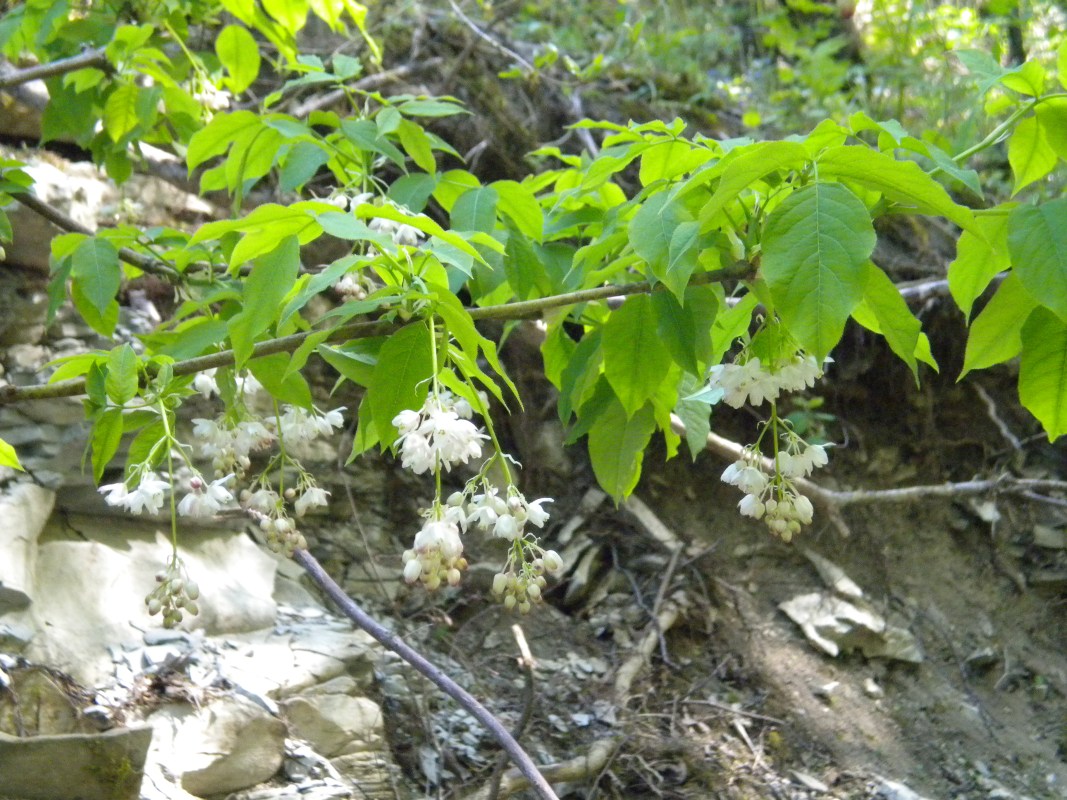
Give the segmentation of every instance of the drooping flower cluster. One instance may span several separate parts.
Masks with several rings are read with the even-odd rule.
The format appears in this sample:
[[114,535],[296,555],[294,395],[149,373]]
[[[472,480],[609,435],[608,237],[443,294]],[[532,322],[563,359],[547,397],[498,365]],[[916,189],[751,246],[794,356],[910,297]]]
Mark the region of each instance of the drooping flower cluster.
[[233,502],[233,496],[225,485],[235,477],[232,473],[209,483],[197,472],[189,481],[189,492],[178,504],[177,509],[178,515],[197,517],[211,517]]
[[444,582],[453,587],[459,584],[462,571],[466,569],[467,562],[463,555],[463,545],[458,524],[440,516],[441,508],[435,507],[428,512],[426,521],[416,536],[412,548],[403,553],[404,566],[403,573],[405,581],[409,583],[421,582],[429,590],[438,589]]
[[111,506],[122,507],[134,514],[148,513],[154,515],[161,511],[170,485],[169,481],[161,480],[155,472],[147,471],[142,473],[135,489],[129,490],[125,482],[121,482],[100,486],[97,491],[105,495],[105,502]]
[[[442,500],[439,492],[411,548],[403,552],[404,579],[432,590],[444,585],[457,586],[468,563],[464,557],[462,535],[473,526],[509,543],[509,557],[504,569],[494,578],[493,589],[508,608],[528,612],[539,599],[547,582],[544,575],[559,569],[563,562],[555,552],[542,550],[530,528],[542,529],[550,517],[545,505],[553,501],[548,497],[529,501],[511,481],[506,455],[495,452],[463,489]],[[489,438],[472,423],[473,410],[469,401],[436,386],[419,411],[403,410],[392,421],[400,433],[397,439],[403,466],[418,474],[432,471],[438,476],[456,464],[482,457],[482,442]],[[498,460],[509,483],[503,493],[486,478],[490,466]],[[480,397],[483,409],[488,398]]]
[[420,411],[403,410],[391,421],[400,433],[396,441],[401,447],[402,467],[411,469],[417,475],[440,467],[448,471],[457,463],[466,463],[472,458],[480,458],[482,454],[481,441],[488,438],[470,421],[473,411],[468,401],[443,391],[435,395],[431,392]]
[[785,438],[787,442],[786,447],[780,450],[773,461],[774,472],[765,471],[763,458],[756,448],[744,447],[741,459],[729,465],[720,477],[723,481],[740,489],[745,495],[738,505],[740,514],[764,521],[770,530],[787,542],[806,525],[811,524],[814,510],[810,500],[799,492],[794,483],[795,479],[809,475],[815,468],[827,465],[828,461],[825,447],[821,445],[809,445],[789,430]]
[[410,225],[381,217],[374,217],[368,224],[369,229],[391,236],[395,244],[400,245],[414,246],[418,244],[424,234],[418,229]]
[[790,358],[771,364],[764,364],[758,356],[749,356],[741,362],[717,365],[709,370],[708,387],[722,389],[724,402],[734,408],[739,408],[747,403],[757,406],[767,401],[774,402],[782,391],[797,391],[814,386],[815,381],[823,374],[822,367],[813,356],[796,354]]
[[148,613],[152,616],[163,614],[163,626],[170,629],[180,623],[184,616],[183,611],[195,616],[199,610],[197,602],[200,594],[198,584],[184,576],[184,569],[179,559],[173,558],[165,570],[158,572],[155,577],[157,584],[156,588],[144,598]]
[[216,475],[220,476],[231,472],[241,475],[251,466],[250,454],[271,447],[277,436],[261,421],[257,419],[245,420],[232,427],[218,421],[201,418],[194,419],[193,435],[199,454],[212,460],[212,465]]

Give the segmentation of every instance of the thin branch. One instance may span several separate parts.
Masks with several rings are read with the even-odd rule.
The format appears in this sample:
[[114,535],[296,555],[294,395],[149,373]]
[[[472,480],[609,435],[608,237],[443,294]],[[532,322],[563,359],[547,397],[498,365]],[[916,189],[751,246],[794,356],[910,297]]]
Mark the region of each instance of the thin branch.
[[[531,300],[467,309],[474,320],[519,320],[534,317],[547,310],[614,297],[652,292],[654,288],[647,282],[637,282],[632,284],[604,286]],[[0,386],[0,406],[20,401],[75,396],[85,394],[85,379],[80,377],[57,382],[24,386]],[[349,323],[335,328],[324,341],[345,341],[389,335],[400,329],[404,323],[379,320]],[[230,366],[236,363],[232,349],[219,352],[177,362],[173,366],[174,374],[179,376],[194,374],[207,369]],[[311,336],[322,331],[309,331],[259,342],[254,347],[250,357],[255,358],[282,352],[293,352]],[[691,284],[743,277],[751,272],[751,266],[744,262],[739,262],[733,266],[696,276]]]
[[[555,764],[542,767],[542,773],[550,780],[557,783],[566,782],[575,782],[587,779],[600,773],[609,762],[622,740],[615,738],[605,738],[594,742],[585,755],[580,756]],[[500,798],[506,798],[529,787],[529,782],[521,772],[513,769],[504,774],[500,789]],[[488,786],[469,796],[467,800],[488,800]]]
[[19,70],[6,65],[0,66],[0,90],[11,88],[36,80],[43,80],[86,68],[94,67],[105,69],[111,67],[103,47],[74,56]]
[[487,728],[542,800],[558,800],[557,795],[532,760],[499,720],[474,697],[394,633],[390,631],[363,611],[328,574],[314,557],[305,550],[296,550],[293,557],[307,572],[309,576],[357,627],[369,634],[384,646],[401,657],[453,699]]
[[299,119],[305,117],[314,111],[322,109],[345,99],[350,91],[372,91],[392,81],[404,78],[417,71],[437,69],[443,62],[443,58],[435,57],[417,64],[405,64],[389,70],[369,75],[359,79],[349,86],[337,89],[321,95],[317,95],[294,107],[291,111],[291,115]]
[[[840,491],[827,489],[808,479],[802,478],[792,479],[796,488],[821,508],[844,535],[848,535],[848,529],[839,511],[844,507],[853,504],[890,503],[909,503],[928,498],[949,498],[992,493],[1008,494],[1046,501],[1055,501],[1055,498],[1044,498],[1033,495],[1034,490],[1067,492],[1067,481],[1015,478],[1005,475],[992,479],[906,487],[893,489]],[[729,460],[739,460],[742,456],[743,446],[710,432],[706,440],[706,449]],[[671,428],[683,438],[687,429],[679,417],[671,415]],[[765,457],[761,460],[766,471],[774,471],[773,461]]]
[[460,8],[454,0],[448,0],[453,11],[466,26],[476,35],[492,47],[520,64],[525,72],[529,74],[536,72],[536,67],[516,52],[498,41],[478,27]]
[[[12,195],[20,204],[64,230],[70,232],[93,236],[94,232],[54,207],[44,202],[31,193],[20,193]],[[162,277],[171,282],[178,282],[181,277],[179,273],[166,263],[124,247],[118,249],[118,255],[121,260],[145,272]]]

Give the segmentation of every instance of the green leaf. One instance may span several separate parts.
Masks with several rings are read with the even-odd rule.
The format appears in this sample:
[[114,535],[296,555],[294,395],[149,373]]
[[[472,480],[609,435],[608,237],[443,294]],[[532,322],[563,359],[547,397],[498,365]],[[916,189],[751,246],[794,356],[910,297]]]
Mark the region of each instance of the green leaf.
[[[885,338],[892,351],[908,365],[918,385],[919,378],[918,369],[919,342],[921,334],[921,323],[914,317],[897,288],[883,270],[871,265],[868,270],[868,276],[863,300],[853,312],[853,316],[860,324]],[[938,368],[935,361],[931,366]]]
[[150,468],[157,466],[161,461],[166,451],[165,447],[158,446],[166,437],[166,430],[162,422],[157,420],[141,429],[134,437],[130,444],[126,456],[127,465],[131,465],[145,463]]
[[709,159],[712,154],[703,148],[696,149],[690,142],[679,139],[663,139],[656,142],[641,154],[640,159],[639,180],[642,186],[647,186],[659,180],[670,180],[690,171]]
[[1035,108],[1036,118],[1049,145],[1061,159],[1067,160],[1067,98],[1060,98],[1047,99]]
[[123,432],[122,410],[118,408],[108,408],[98,415],[94,421],[91,437],[92,458],[93,474],[95,482],[99,483],[108,464],[117,452]]
[[124,344],[113,349],[109,355],[107,362],[107,374],[105,385],[107,396],[115,405],[122,406],[136,396],[138,387],[139,360],[135,352],[129,344]]
[[1026,186],[1047,176],[1058,163],[1058,157],[1047,137],[1044,128],[1035,117],[1027,117],[1018,123],[1008,142],[1008,159],[1015,177],[1013,196]]
[[[671,269],[672,242],[680,225],[692,221],[692,216],[680,202],[671,202],[668,193],[662,192],[648,197],[630,221],[627,231],[629,241],[635,252],[648,264],[651,281],[665,282]],[[687,260],[678,261],[681,252],[675,251],[677,273],[672,278],[669,288],[673,291],[678,283],[677,277],[686,271]],[[682,249],[692,234],[692,228],[686,228],[679,240],[679,245]]]
[[291,357],[285,353],[278,353],[253,359],[246,364],[254,376],[274,398],[280,401],[307,409],[312,407],[312,398],[309,385],[300,372],[289,372],[287,368]]
[[500,180],[492,183],[491,188],[498,194],[497,211],[507,217],[523,234],[534,242],[542,243],[544,235],[544,215],[533,191],[530,187],[510,180]]
[[420,321],[404,327],[388,338],[381,347],[367,393],[372,421],[383,447],[389,447],[395,440],[398,432],[391,422],[399,412],[406,409],[418,410],[422,405],[428,390],[427,382],[432,376],[433,364],[429,328],[425,322]]
[[430,139],[421,126],[408,120],[398,120],[397,135],[404,149],[420,169],[427,173],[432,174],[436,173],[436,161],[434,156]]
[[816,183],[803,188],[786,198],[768,217],[763,238],[763,272],[777,307],[789,331],[808,352],[821,362],[839,340],[848,317],[862,298],[866,284],[868,260],[876,242],[876,236],[866,206],[841,184]]
[[240,369],[251,355],[256,337],[268,329],[278,318],[283,298],[288,294],[298,274],[300,263],[299,243],[295,237],[289,236],[273,252],[256,259],[242,289],[242,310],[228,321],[228,328],[234,352],[236,368]]
[[492,232],[495,226],[497,205],[499,197],[496,191],[490,187],[480,187],[466,192],[457,199],[451,211],[451,221],[453,230]]
[[699,216],[703,231],[711,226],[717,214],[730,202],[737,198],[742,191],[773,172],[802,169],[810,160],[810,155],[804,145],[794,142],[776,141],[758,143],[747,147],[724,168],[720,182],[713,195],[701,209]]
[[193,135],[189,143],[186,159],[190,173],[203,162],[228,150],[231,145],[258,130],[263,124],[259,116],[250,111],[240,110],[232,113],[219,113],[214,116],[210,123]]
[[405,163],[405,158],[402,152],[380,134],[374,122],[368,119],[355,120],[347,119],[341,123],[342,133],[354,144],[362,150],[383,155],[399,168],[404,169]]
[[633,491],[639,479],[644,452],[655,429],[654,413],[651,405],[645,405],[635,414],[628,414],[618,399],[612,398],[596,420],[588,434],[588,447],[594,473],[601,487],[617,501],[623,499]]
[[1060,46],[1057,51],[1057,77],[1061,87],[1067,89],[1067,39]]
[[428,117],[442,117],[460,114],[467,114],[471,113],[457,103],[442,99],[416,99],[401,103],[398,107],[401,112],[407,116]]
[[0,438],[0,466],[12,468],[18,470],[25,471],[19,460],[15,449],[7,442]]
[[354,340],[340,347],[336,347],[321,344],[316,352],[345,378],[360,386],[366,387],[371,384],[374,368],[378,360],[378,353],[384,340],[378,338]]
[[688,372],[699,375],[711,356],[711,332],[718,309],[718,300],[714,290],[706,286],[692,286],[685,291],[683,306],[671,293],[656,291],[651,296],[651,306],[656,319],[656,334],[670,352],[672,359]]
[[420,212],[424,209],[429,198],[436,189],[437,181],[434,176],[425,174],[412,174],[399,177],[389,188],[388,196],[398,204],[404,206],[414,213]]
[[700,242],[699,223],[691,221],[681,223],[673,232],[670,243],[667,268],[661,280],[679,300],[683,300],[688,281],[698,265]]
[[682,374],[678,389],[678,399],[674,412],[685,425],[685,440],[693,461],[706,449],[707,437],[710,432],[710,421],[711,409],[708,404],[689,399],[689,397],[700,390],[703,383],[693,375],[686,372]]
[[138,97],[141,91],[137,86],[130,84],[122,84],[109,95],[105,103],[103,114],[103,121],[105,129],[113,142],[118,142],[127,134],[136,128],[139,122],[138,111]]
[[1030,316],[1021,331],[1022,351],[1018,384],[1020,401],[1041,423],[1051,442],[1067,432],[1067,324],[1059,317],[1047,309],[1038,308]]
[[1034,206],[1021,206],[1011,212],[1008,222],[1008,246],[1014,270],[1030,295],[1059,315],[1062,319],[1067,320],[1067,197]]
[[238,94],[245,91],[258,77],[261,62],[259,48],[254,38],[247,29],[239,25],[227,25],[219,34],[215,44],[215,49],[221,63],[229,75],[228,86],[231,91]]
[[970,326],[966,347],[963,367],[958,380],[963,378],[970,371],[989,367],[1010,360],[1019,354],[1022,348],[1021,330],[1030,314],[1039,305],[1024,287],[1016,272],[1012,271],[1008,274],[989,302]]
[[632,416],[654,395],[668,373],[671,362],[669,352],[657,333],[657,321],[650,297],[641,294],[628,297],[620,308],[612,312],[603,328],[604,371],[608,382],[628,415]]
[[841,146],[828,149],[818,157],[818,173],[821,180],[830,177],[851,181],[879,192],[891,200],[912,206],[920,213],[945,217],[966,230],[974,229],[974,219],[970,210],[955,203],[941,185],[912,161],[900,161],[864,146]]
[[981,234],[965,230],[958,239],[956,259],[949,265],[948,272],[949,289],[955,301],[969,320],[974,302],[985,290],[996,274],[1009,268],[1010,264],[1007,235],[1009,216],[1004,209],[994,209],[988,213],[976,213],[975,220]]
[[292,191],[308,182],[329,159],[328,153],[316,143],[308,142],[298,142],[288,153],[285,157],[280,175],[279,186],[284,191]]
[[85,298],[103,315],[114,301],[121,284],[122,274],[117,250],[113,244],[104,238],[86,238],[72,253],[72,276],[79,285]]

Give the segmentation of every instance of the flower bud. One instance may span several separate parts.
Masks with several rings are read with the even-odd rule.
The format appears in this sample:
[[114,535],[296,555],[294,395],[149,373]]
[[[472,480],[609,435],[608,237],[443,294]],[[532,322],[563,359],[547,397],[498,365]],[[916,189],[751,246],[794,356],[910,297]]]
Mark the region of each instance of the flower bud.
[[527,584],[526,592],[529,597],[534,600],[539,600],[541,597],[541,587],[535,583]]
[[160,613],[162,609],[162,602],[157,598],[146,598],[148,613],[153,616]]
[[447,581],[450,586],[457,586],[461,582],[462,576],[460,570],[453,568],[447,572]]
[[507,574],[499,573],[494,576],[492,587],[493,593],[499,595],[504,593],[508,584]]
[[549,573],[553,573],[562,568],[563,564],[562,559],[556,551],[552,550],[549,550],[544,553],[543,560],[545,570]]
[[422,573],[422,565],[420,561],[414,558],[405,563],[403,572],[404,580],[409,584],[417,581],[420,577]]
[[527,601],[521,601],[518,605],[519,612],[523,614],[527,614],[531,611],[532,607],[531,603]]
[[433,591],[439,588],[441,584],[441,576],[437,573],[430,573],[425,579],[425,585],[428,590]]
[[199,596],[199,586],[193,581],[187,581],[185,587],[185,595],[191,600],[196,600]]
[[188,599],[184,604],[184,608],[189,612],[189,614],[194,616],[198,614],[199,612],[198,604]]
[[512,610],[516,606],[517,602],[516,598],[513,594],[508,594],[504,599],[504,605],[507,610]]
[[286,489],[284,493],[285,500],[291,501],[295,499],[296,495],[296,491],[291,487]]

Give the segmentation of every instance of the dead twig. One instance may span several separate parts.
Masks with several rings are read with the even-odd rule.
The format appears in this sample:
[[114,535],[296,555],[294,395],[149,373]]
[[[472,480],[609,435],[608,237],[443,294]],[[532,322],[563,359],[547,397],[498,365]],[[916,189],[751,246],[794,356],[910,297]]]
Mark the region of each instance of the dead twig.
[[[585,754],[571,759],[542,767],[542,772],[548,780],[556,783],[582,781],[597,775],[608,765],[620,742],[618,738],[606,738],[594,742]],[[529,787],[529,783],[525,776],[515,769],[511,769],[504,774],[501,783],[499,797],[506,798]],[[489,800],[488,786],[471,795],[464,800]]]

